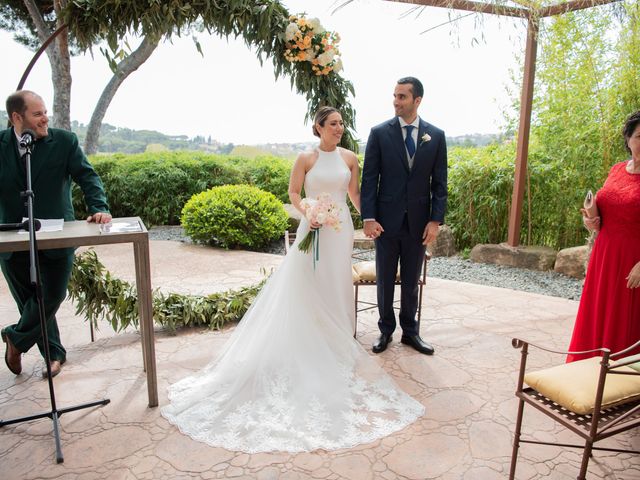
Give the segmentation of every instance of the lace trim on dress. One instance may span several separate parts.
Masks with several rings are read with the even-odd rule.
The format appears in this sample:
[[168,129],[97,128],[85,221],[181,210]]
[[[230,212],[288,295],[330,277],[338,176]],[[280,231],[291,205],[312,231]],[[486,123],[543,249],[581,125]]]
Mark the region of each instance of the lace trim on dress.
[[[249,453],[277,451],[298,452],[307,452],[319,449],[331,450],[351,447],[378,439],[400,430],[414,421],[424,413],[424,406],[396,388],[391,379],[385,376],[373,382],[366,381],[353,372],[349,373],[347,387],[351,397],[347,399],[336,399],[344,408],[340,415],[332,415],[331,395],[322,400],[316,395],[311,396],[306,406],[290,400],[300,396],[291,394],[296,389],[288,372],[274,372],[264,386],[266,391],[255,400],[245,402],[226,414],[217,407],[228,401],[224,386],[206,404],[200,403],[176,417],[170,412],[170,407],[163,409],[163,415],[186,435],[213,446]],[[180,393],[188,391],[192,386],[181,383],[181,388],[170,393],[172,403],[180,404]],[[217,423],[217,430],[210,427]]]

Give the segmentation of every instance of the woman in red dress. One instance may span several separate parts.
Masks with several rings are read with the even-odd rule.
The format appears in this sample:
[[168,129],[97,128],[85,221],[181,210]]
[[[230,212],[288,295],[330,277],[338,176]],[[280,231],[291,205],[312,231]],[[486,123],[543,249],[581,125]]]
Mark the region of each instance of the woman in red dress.
[[[584,217],[584,223],[587,228],[598,232],[588,265],[586,278],[570,345],[570,352],[578,352],[604,347],[616,352],[625,349],[640,340],[640,270],[640,110],[628,118],[623,131],[626,147],[631,154],[631,159],[613,166],[602,188],[597,192],[596,199],[599,215],[591,219]],[[580,354],[570,354],[567,358],[568,362],[596,356],[598,352]],[[628,354],[640,353],[638,349]]]

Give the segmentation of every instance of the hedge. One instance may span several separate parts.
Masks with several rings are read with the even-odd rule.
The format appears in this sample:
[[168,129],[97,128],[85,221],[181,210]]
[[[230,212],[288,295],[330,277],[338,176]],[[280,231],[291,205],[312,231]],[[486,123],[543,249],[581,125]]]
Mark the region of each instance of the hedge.
[[[160,225],[179,225],[181,211],[188,199],[193,195],[216,186],[231,184],[249,184],[270,192],[284,202],[288,197],[288,180],[292,162],[278,157],[263,157],[256,160],[188,151],[172,151],[129,155],[117,154],[108,156],[94,155],[89,159],[104,183],[111,212],[116,217],[140,216],[147,226]],[[87,212],[80,189],[75,185],[73,192],[73,203],[77,218],[84,218]]]

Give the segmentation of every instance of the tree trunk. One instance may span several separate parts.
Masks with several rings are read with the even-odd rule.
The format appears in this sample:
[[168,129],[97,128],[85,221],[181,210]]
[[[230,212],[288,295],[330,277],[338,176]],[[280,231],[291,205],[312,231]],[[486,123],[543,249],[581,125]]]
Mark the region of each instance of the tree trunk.
[[104,89],[97,103],[88,126],[85,141],[84,150],[87,155],[97,153],[101,125],[107,110],[118,89],[122,83],[128,76],[139,68],[151,55],[158,45],[159,40],[151,40],[145,36],[143,40],[136,50],[119,62],[113,76]]
[[[54,95],[52,110],[52,126],[69,130],[71,125],[70,118],[70,95],[71,87],[70,56],[68,46],[68,30],[60,33],[54,42],[47,48],[46,52],[51,66]],[[34,0],[23,0],[36,28],[40,40],[43,44],[53,32],[49,31]],[[54,0],[54,6],[58,20],[58,26],[62,25],[59,14],[67,0]]]
[[[71,131],[70,109],[72,81],[68,37],[68,30],[64,30],[55,40],[55,48],[50,47],[46,50],[55,50],[55,54],[50,56],[50,60],[52,71],[52,79],[54,86],[53,115],[53,126]],[[65,5],[67,0],[54,0],[54,6],[56,14],[56,24],[59,28],[63,23],[61,19],[61,12]]]

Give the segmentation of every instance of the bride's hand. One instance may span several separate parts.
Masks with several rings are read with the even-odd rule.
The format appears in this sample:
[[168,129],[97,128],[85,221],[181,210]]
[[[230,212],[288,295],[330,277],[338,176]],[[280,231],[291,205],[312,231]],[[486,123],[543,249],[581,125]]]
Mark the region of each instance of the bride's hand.
[[312,230],[316,230],[322,227],[322,224],[318,223],[314,221],[311,221],[310,226],[310,227]]

